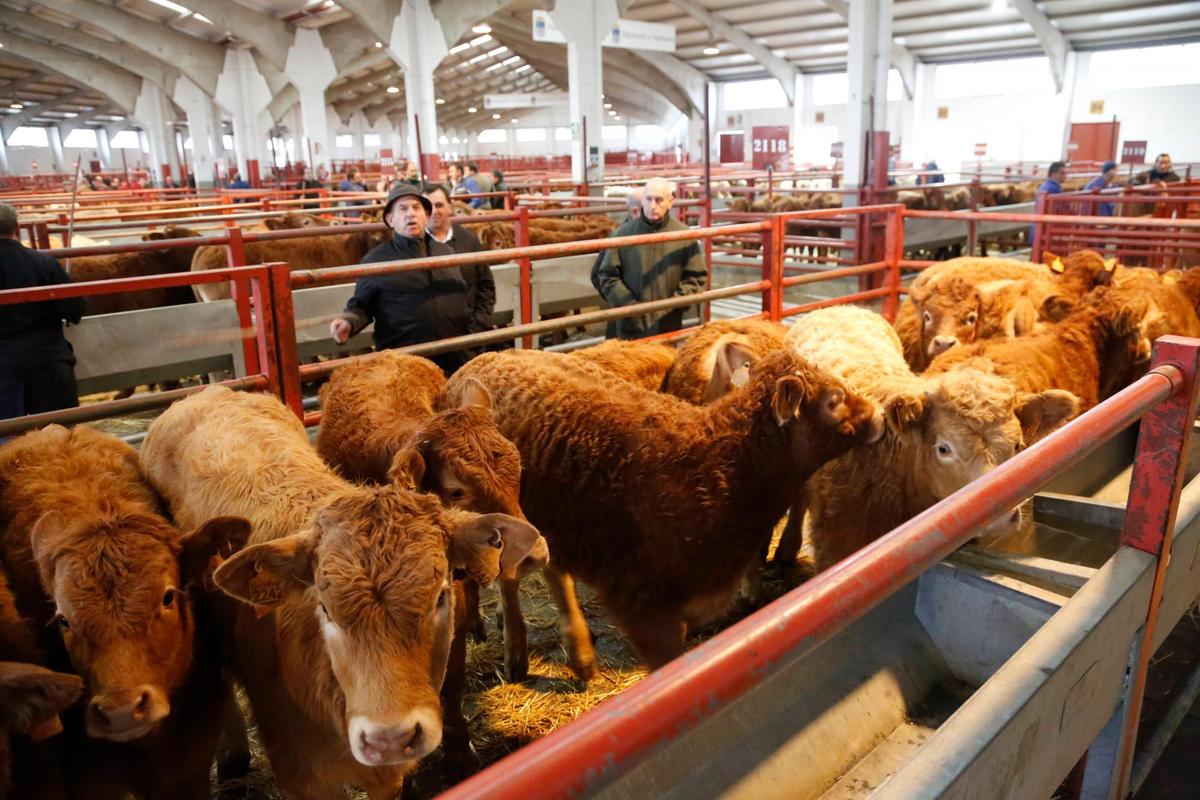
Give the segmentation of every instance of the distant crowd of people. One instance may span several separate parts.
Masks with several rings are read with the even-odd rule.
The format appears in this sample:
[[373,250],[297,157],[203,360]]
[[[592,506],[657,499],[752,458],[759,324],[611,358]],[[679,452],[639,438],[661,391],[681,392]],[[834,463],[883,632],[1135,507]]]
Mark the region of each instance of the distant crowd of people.
[[[1156,157],[1153,167],[1132,177],[1128,184],[1134,186],[1144,186],[1153,184],[1164,185],[1168,183],[1178,182],[1183,179],[1174,171],[1171,156],[1167,153],[1160,153]],[[1065,162],[1057,161],[1050,164],[1045,181],[1038,187],[1037,194],[1058,194],[1063,192],[1063,182],[1067,176],[1067,166]],[[1085,185],[1084,189],[1088,191],[1109,189],[1117,185],[1119,166],[1114,160],[1108,160],[1102,164],[1100,174]],[[1097,204],[1096,216],[1111,216],[1115,214],[1116,204],[1111,202]]]

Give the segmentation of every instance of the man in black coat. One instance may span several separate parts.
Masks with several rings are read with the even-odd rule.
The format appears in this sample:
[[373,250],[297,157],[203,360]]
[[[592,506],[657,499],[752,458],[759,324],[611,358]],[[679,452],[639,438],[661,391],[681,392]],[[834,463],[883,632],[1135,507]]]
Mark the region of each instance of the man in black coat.
[[[472,253],[487,250],[473,233],[461,225],[452,222],[453,206],[445,188],[439,184],[426,189],[424,196],[430,202],[432,210],[426,230],[434,240],[449,247],[456,253]],[[481,264],[459,267],[468,286],[469,329],[471,333],[491,330],[493,326],[493,314],[496,298],[495,282],[489,266]]]
[[[74,371],[76,360],[70,344],[63,335],[63,321],[74,324],[81,320],[84,305],[82,297],[62,300],[0,305],[0,418],[8,418],[78,406],[78,397]],[[0,290],[26,288],[70,283],[69,277],[55,259],[27,248],[20,242],[17,211],[11,206],[0,204]]]
[[[467,334],[470,330],[470,309],[468,303],[468,285],[459,266],[394,273],[357,279],[355,290],[344,311],[331,322],[330,335],[337,343],[343,343],[374,321],[373,341],[377,349],[395,348]],[[361,263],[366,264],[454,254],[452,250],[431,237],[426,230],[432,206],[416,187],[401,182],[392,189],[385,204],[384,221],[395,231],[392,239],[368,252]],[[430,356],[449,376],[469,359],[470,352],[458,351]]]

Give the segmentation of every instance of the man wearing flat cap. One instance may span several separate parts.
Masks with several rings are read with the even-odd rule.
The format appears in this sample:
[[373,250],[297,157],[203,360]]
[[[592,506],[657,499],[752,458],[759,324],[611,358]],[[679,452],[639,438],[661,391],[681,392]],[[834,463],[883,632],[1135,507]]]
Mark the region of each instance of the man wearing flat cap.
[[[359,278],[344,311],[330,322],[330,336],[341,344],[374,321],[373,341],[377,350],[400,347],[467,334],[470,320],[467,283],[460,268],[456,266],[402,272]],[[365,264],[450,255],[454,251],[429,235],[426,228],[432,209],[430,202],[412,185],[400,183],[389,192],[384,209],[384,220],[394,232],[392,239],[368,252],[361,263]],[[449,376],[469,359],[470,352],[461,351],[427,356]]]

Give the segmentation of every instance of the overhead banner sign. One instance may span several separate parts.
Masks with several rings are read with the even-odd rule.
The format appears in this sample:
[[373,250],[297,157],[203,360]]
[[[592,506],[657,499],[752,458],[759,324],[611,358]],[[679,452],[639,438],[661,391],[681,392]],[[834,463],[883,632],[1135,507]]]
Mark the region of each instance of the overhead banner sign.
[[[602,46],[629,49],[674,52],[676,31],[673,25],[618,18],[602,41]],[[552,21],[548,12],[535,9],[532,13],[532,36],[535,41],[566,44],[568,40]]]
[[569,94],[561,92],[530,92],[528,93],[501,93],[485,94],[484,99],[484,107],[488,109],[503,109],[545,107],[569,104]]
[[1122,143],[1121,156],[1121,164],[1144,164],[1147,151],[1148,141],[1141,141],[1127,140]]
[[765,169],[769,167],[775,170],[787,169],[789,157],[790,130],[788,126],[754,126],[751,133],[752,155],[752,165],[754,169]]
[[987,152],[987,142],[981,143],[976,143],[974,147],[974,155],[978,157],[986,156]]

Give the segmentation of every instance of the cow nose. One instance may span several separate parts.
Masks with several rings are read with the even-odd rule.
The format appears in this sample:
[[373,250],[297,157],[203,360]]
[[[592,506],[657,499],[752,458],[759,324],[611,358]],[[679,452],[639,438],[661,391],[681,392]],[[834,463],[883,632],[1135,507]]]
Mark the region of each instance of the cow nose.
[[361,732],[362,750],[369,760],[385,763],[411,758],[422,748],[424,735],[422,727],[419,722],[407,727],[395,727]]
[[932,355],[937,355],[946,351],[958,343],[957,337],[939,336],[932,339],[931,346]]
[[159,702],[153,687],[143,686],[125,691],[108,693],[94,697],[89,704],[87,718],[88,733],[95,737],[124,741],[144,735],[156,723],[166,715],[169,708],[165,702]]

